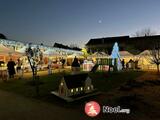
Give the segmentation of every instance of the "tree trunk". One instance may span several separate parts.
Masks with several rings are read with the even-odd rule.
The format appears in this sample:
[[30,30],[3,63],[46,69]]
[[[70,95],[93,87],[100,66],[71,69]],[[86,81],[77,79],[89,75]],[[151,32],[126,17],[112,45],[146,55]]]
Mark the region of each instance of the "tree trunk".
[[160,70],[159,72],[159,64],[157,64],[157,72],[159,75]]

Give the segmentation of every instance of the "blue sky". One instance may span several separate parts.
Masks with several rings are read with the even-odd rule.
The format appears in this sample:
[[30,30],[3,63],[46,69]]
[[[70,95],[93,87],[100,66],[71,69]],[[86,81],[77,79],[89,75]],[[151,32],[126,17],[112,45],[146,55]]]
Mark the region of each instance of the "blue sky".
[[57,42],[69,45],[72,44],[76,44],[82,47],[86,44],[89,39],[93,38],[102,37],[106,37],[124,35],[132,35],[137,31],[146,28],[150,28],[158,34],[160,33],[160,13],[159,15],[160,7],[160,0],[0,0],[0,32],[6,35],[10,39],[21,41],[26,41],[36,43],[43,43],[47,45],[52,45]]

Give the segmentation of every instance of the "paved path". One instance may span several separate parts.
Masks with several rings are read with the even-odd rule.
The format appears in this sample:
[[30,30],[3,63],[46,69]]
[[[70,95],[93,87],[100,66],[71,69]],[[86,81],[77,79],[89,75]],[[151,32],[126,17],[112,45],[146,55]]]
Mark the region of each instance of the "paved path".
[[81,110],[76,109],[65,108],[48,103],[45,103],[41,101],[33,99],[29,99],[15,94],[0,90],[0,120],[87,120],[87,118],[83,113]]

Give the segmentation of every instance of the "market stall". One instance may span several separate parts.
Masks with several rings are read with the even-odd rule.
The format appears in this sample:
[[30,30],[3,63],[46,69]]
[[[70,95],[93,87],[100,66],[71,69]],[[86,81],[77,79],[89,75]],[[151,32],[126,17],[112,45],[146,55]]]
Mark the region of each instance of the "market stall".
[[151,51],[147,50],[145,50],[136,56],[138,60],[138,66],[142,69],[157,69],[156,66],[157,65],[152,64],[151,61],[152,56],[151,55]]
[[81,65],[83,63],[84,57],[85,56],[75,53],[71,55],[68,55],[67,58],[67,65],[70,66],[71,66],[72,63],[75,57],[78,58],[78,59]]

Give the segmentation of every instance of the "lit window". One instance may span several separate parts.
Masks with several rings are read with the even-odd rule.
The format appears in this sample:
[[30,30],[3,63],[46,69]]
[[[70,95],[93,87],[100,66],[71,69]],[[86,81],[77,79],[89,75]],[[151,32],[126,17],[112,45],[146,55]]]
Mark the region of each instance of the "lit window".
[[81,87],[81,91],[83,91],[83,87]]
[[78,88],[76,88],[76,92],[78,92]]
[[62,81],[61,86],[63,86],[63,82]]
[[89,90],[90,88],[88,85],[87,89]]
[[71,89],[72,94],[73,93],[73,89]]

